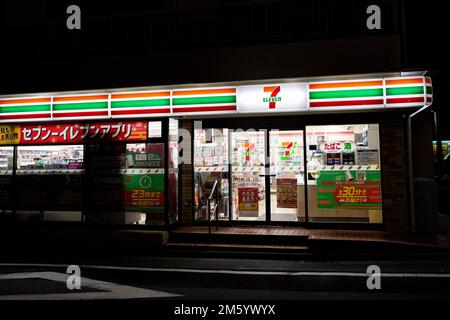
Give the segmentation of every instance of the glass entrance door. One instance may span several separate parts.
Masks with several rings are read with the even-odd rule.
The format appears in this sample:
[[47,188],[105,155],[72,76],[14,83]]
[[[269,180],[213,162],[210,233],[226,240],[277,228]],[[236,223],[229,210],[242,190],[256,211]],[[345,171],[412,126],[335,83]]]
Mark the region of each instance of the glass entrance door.
[[303,130],[291,130],[287,131],[271,130],[269,134],[270,150],[270,187],[271,221],[301,222],[305,222],[305,204],[304,175]]
[[266,131],[237,131],[231,133],[231,169],[232,173],[231,177],[232,193],[232,219],[235,221],[266,221],[266,187],[265,171],[266,159]]

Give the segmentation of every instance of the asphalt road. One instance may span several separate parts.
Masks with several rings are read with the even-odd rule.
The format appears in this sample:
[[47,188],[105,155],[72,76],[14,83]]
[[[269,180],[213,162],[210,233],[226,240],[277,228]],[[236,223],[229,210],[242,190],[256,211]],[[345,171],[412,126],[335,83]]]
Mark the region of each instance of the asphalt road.
[[[30,260],[24,259],[1,259],[0,264],[0,300],[8,299],[19,300],[111,300],[122,299],[181,300],[214,301],[287,300],[332,300],[336,299],[355,300],[365,299],[372,300],[413,300],[420,299],[433,300],[450,299],[450,259],[435,259],[394,261],[390,260],[342,261],[312,261],[273,259],[202,258],[196,257],[108,257],[89,258],[77,257],[60,257]],[[66,273],[68,265],[76,265],[80,267],[80,279],[81,289],[68,289],[67,281],[72,274]],[[369,289],[367,283],[369,276],[367,269],[371,264],[380,267],[381,274],[379,279],[380,289]],[[371,280],[372,285],[379,280]]]

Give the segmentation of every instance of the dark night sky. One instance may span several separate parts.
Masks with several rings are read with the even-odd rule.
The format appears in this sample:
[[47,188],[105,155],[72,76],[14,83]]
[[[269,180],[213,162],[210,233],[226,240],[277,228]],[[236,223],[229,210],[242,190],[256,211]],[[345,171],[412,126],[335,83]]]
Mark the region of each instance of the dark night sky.
[[[0,36],[7,34],[13,29],[21,30],[25,36],[21,39],[13,37],[14,46],[20,47],[21,43],[34,40],[33,31],[38,28],[46,31],[47,24],[64,23],[66,18],[65,8],[70,4],[77,4],[82,7],[84,20],[94,17],[123,14],[135,14],[144,11],[159,11],[172,8],[183,10],[193,9],[194,14],[217,4],[233,5],[240,2],[236,0],[178,0],[146,1],[130,0],[117,2],[109,1],[87,1],[83,0],[73,1],[62,0],[58,1],[33,0],[20,2],[16,0],[3,0],[0,6]],[[429,0],[405,0],[406,53],[403,57],[402,66],[404,70],[411,69],[422,69],[430,70],[435,79],[436,95],[440,95],[448,85],[449,59],[447,52],[447,41],[450,31],[448,25],[448,14],[444,6],[445,1]],[[2,69],[21,64],[26,60],[39,62],[42,58],[38,50],[25,57],[9,55],[8,42],[3,41],[3,46],[0,51],[0,59],[3,55],[3,62]],[[333,19],[337,26],[351,20],[351,16],[347,17],[344,14],[351,15],[362,10],[349,12],[345,11]],[[70,68],[72,57],[75,61],[78,57],[63,56],[51,58],[62,61],[56,68]],[[360,8],[376,2],[389,3],[387,0],[383,1],[349,0]],[[450,117],[450,112],[440,98],[439,110],[443,119]],[[309,3],[315,3],[310,1],[304,1],[303,11],[309,10]],[[273,16],[273,22],[277,19],[283,22],[284,16]],[[354,27],[350,22],[347,27],[343,27],[342,30],[350,30]],[[83,35],[89,37],[89,30],[83,29]],[[101,53],[97,53],[98,59],[102,59]],[[362,16],[359,21],[364,21],[364,12]],[[384,12],[387,17],[392,12]],[[333,5],[340,2],[333,0]],[[101,42],[101,35],[96,41]],[[118,58],[123,53],[118,52]],[[320,8],[316,1],[316,8]],[[56,42],[58,37],[52,38]],[[256,13],[250,11],[249,15]],[[131,41],[130,48],[134,46]],[[245,3],[250,1],[240,1]]]

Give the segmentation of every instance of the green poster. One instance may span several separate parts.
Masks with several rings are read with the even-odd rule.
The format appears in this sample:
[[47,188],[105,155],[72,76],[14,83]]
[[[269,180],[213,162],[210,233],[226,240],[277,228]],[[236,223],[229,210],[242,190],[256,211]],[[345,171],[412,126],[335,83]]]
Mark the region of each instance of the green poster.
[[317,196],[318,208],[325,209],[343,208],[350,209],[380,209],[382,205],[381,186],[381,175],[379,170],[352,170],[342,171],[344,170],[330,171],[325,170],[320,172],[317,182]]
[[126,205],[128,209],[136,210],[140,212],[164,212],[164,174],[127,174],[123,176],[123,181]]

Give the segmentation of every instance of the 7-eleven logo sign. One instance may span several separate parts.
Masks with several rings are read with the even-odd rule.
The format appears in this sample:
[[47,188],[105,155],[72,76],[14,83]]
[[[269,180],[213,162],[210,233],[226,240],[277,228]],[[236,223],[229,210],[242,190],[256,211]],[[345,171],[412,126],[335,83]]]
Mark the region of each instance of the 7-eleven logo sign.
[[269,97],[265,97],[263,98],[263,102],[267,103],[268,101],[269,105],[269,109],[275,109],[276,107],[276,102],[280,102],[282,98],[277,95],[280,93],[280,86],[267,86],[269,87],[264,87],[263,89],[265,93],[270,93],[270,95]]
[[287,160],[292,157],[295,153],[295,150],[297,146],[297,142],[284,142],[283,141],[282,146],[284,149],[283,155],[281,155],[281,160],[283,161]]
[[253,143],[249,143],[244,145],[245,149],[245,161],[250,161],[250,157],[252,152],[253,152],[255,148],[255,144]]

